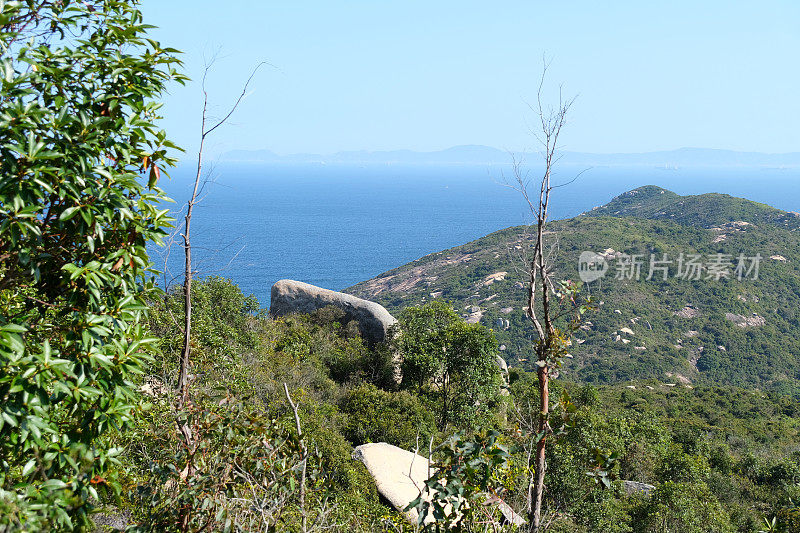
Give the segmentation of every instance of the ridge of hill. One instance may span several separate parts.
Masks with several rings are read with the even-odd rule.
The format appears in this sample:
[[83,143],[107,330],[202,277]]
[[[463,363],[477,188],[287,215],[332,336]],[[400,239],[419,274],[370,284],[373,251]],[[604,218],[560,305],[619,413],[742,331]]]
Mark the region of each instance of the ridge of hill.
[[[605,205],[571,219],[549,223],[551,242],[559,245],[554,263],[557,279],[579,279],[578,260],[584,250],[600,254],[608,271],[584,287],[599,303],[578,337],[573,359],[564,364],[561,374],[578,381],[611,383],[650,378],[669,386],[712,383],[761,388],[800,396],[800,215],[743,199],[720,194],[684,196],[653,186],[644,186],[618,196]],[[448,301],[470,322],[480,322],[493,328],[509,366],[531,367],[533,331],[524,312],[525,252],[533,241],[528,226],[502,229],[472,242],[426,256],[351,287],[346,292],[381,303],[391,311],[439,298]]]
[[783,211],[761,203],[720,193],[711,193],[683,196],[654,185],[647,185],[625,192],[614,198],[609,203],[582,214],[588,216],[634,217],[658,220],[668,220],[679,224],[703,227],[707,228],[737,221],[744,221],[754,225],[764,223],[790,229],[800,229],[800,213]]

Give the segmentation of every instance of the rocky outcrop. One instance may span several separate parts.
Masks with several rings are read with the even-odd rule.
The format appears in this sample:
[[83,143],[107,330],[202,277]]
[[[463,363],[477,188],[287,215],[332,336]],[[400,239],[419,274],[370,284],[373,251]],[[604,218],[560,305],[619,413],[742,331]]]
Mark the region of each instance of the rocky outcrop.
[[689,319],[694,318],[701,316],[701,313],[699,309],[691,305],[686,305],[685,307],[678,311],[673,314],[681,318],[685,318]]
[[361,334],[369,344],[373,344],[385,341],[390,327],[398,321],[383,307],[374,302],[355,297],[351,295],[322,288],[302,282],[284,279],[277,282],[272,286],[271,295],[270,314],[273,318],[297,313],[302,314],[307,314],[328,306],[334,306],[344,311],[348,320],[354,320],[358,323]]
[[471,324],[479,323],[484,314],[482,309],[478,306],[467,306],[465,309],[466,312],[462,315],[466,323]]
[[649,496],[650,494],[655,488],[653,485],[648,484],[634,481],[626,480],[622,480],[623,489],[627,496],[640,495]]
[[[496,363],[500,371],[501,383],[500,390],[501,396],[509,396],[510,394],[509,390],[510,383],[508,366],[505,360],[501,355],[497,354],[496,357]],[[500,347],[501,352],[505,350],[505,344]]]
[[752,316],[746,316],[727,312],[725,315],[726,319],[730,320],[737,326],[741,328],[764,326],[766,322],[765,318],[753,312]]

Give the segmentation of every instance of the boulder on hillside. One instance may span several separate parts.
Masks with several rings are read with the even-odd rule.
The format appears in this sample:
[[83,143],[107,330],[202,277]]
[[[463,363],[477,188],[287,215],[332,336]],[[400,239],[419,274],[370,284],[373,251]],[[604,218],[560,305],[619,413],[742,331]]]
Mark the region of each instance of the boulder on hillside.
[[416,510],[404,511],[409,503],[418,497],[425,486],[425,481],[429,476],[429,462],[427,458],[387,443],[386,442],[364,444],[356,447],[353,453],[353,458],[363,463],[375,481],[378,492],[391,503],[394,508],[403,514],[410,523],[417,523],[418,514]]
[[297,313],[302,314],[307,314],[328,306],[334,306],[344,311],[348,320],[355,320],[358,324],[362,336],[370,345],[385,341],[390,327],[398,321],[383,307],[375,302],[366,300],[347,294],[326,289],[302,282],[286,279],[276,282],[271,288],[271,301],[269,313],[273,318]]
[[627,496],[637,495],[641,494],[648,497],[655,488],[653,485],[648,484],[634,481],[626,480],[622,480],[623,488]]
[[730,320],[737,326],[741,328],[764,326],[766,322],[765,318],[754,312],[751,317],[727,312],[725,315],[726,319]]
[[[504,396],[510,396],[509,388],[510,384],[510,379],[508,366],[504,358],[498,353],[495,357],[496,363],[500,371],[501,381],[500,394]],[[500,351],[505,351],[506,347],[505,345],[500,345]]]
[[[429,460],[417,454],[389,444],[382,442],[363,444],[354,449],[353,458],[363,463],[375,481],[378,492],[386,499],[413,524],[417,524],[418,514],[416,510],[404,511],[408,504],[419,496],[425,487],[425,482],[433,472],[429,471]],[[488,505],[497,505],[507,523],[520,526],[526,523],[525,519],[516,513],[511,507],[498,497],[491,494],[483,504]],[[426,522],[432,520],[431,516]]]
[[506,362],[505,359],[498,354],[497,356],[496,354],[496,361],[497,365],[501,371],[501,373],[505,376],[507,376],[508,372],[508,367]]

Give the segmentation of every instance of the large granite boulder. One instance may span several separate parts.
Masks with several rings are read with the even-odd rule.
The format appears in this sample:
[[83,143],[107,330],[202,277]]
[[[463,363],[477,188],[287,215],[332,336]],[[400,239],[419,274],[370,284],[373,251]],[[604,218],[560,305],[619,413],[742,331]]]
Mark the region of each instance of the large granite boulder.
[[403,513],[407,520],[412,523],[417,523],[418,514],[416,510],[404,511],[409,503],[418,497],[425,486],[425,482],[429,477],[429,462],[427,458],[384,442],[364,444],[355,448],[353,458],[362,462],[374,479],[379,493],[391,503],[394,508]]
[[[364,444],[355,448],[353,458],[363,463],[375,481],[378,492],[386,499],[413,524],[417,524],[418,514],[416,510],[404,511],[408,504],[419,496],[425,487],[425,481],[434,473],[429,468],[428,459],[410,451],[383,442]],[[505,523],[521,526],[527,522],[502,500],[492,495],[485,500],[484,505],[497,505],[503,516]],[[429,516],[425,522],[433,521],[433,517]]]
[[326,289],[298,281],[284,279],[277,282],[272,286],[271,293],[270,316],[275,317],[285,316],[294,313],[307,314],[328,306],[334,306],[344,311],[348,320],[354,320],[358,323],[361,334],[370,345],[386,341],[389,328],[398,321],[383,307],[376,303],[347,294]]

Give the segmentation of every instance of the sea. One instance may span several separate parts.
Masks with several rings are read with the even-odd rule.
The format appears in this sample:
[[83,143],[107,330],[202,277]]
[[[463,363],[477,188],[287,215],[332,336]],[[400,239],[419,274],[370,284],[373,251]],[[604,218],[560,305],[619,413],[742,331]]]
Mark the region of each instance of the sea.
[[[269,307],[270,288],[277,280],[289,278],[338,291],[431,253],[465,243],[506,227],[530,223],[533,218],[521,194],[509,186],[515,183],[511,166],[455,165],[270,165],[255,163],[219,163],[210,174],[204,173],[201,200],[195,207],[191,230],[196,276],[222,276],[235,282],[245,294],[256,296],[262,307]],[[556,219],[572,217],[603,204],[624,192],[643,185],[657,185],[682,195],[718,192],[754,200],[788,211],[800,211],[800,168],[684,167],[565,167],[554,172],[552,196],[551,216]],[[170,287],[182,283],[183,253],[178,234],[168,247],[150,247],[150,255],[159,271],[160,284]],[[187,165],[172,170],[170,178],[159,184],[176,203],[167,204],[180,223],[196,170]],[[522,169],[534,191],[542,169]]]

